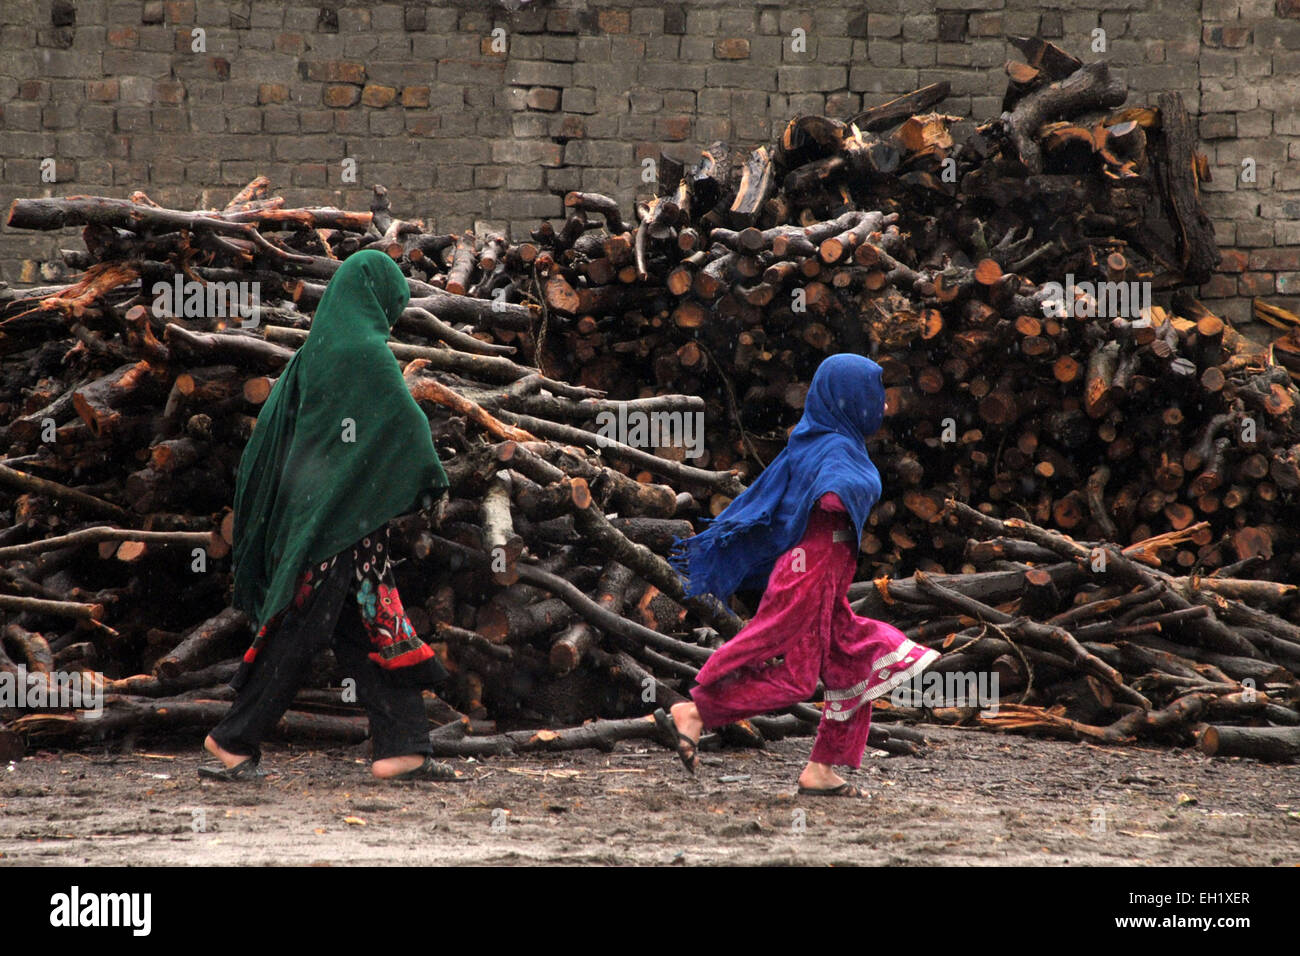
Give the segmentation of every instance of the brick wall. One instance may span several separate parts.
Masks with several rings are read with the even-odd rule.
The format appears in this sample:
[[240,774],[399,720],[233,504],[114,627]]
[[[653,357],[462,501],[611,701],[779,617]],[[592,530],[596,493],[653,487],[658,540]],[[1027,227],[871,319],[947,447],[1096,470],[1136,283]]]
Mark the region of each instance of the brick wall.
[[[395,210],[446,229],[474,226],[524,230],[561,213],[561,195],[574,188],[611,192],[627,203],[644,185],[640,161],[664,148],[684,158],[715,138],[748,144],[768,141],[795,112],[825,112],[839,117],[941,78],[954,86],[945,111],[982,120],[996,114],[1004,84],[1002,62],[1017,57],[1005,35],[1038,32],[1087,60],[1104,58],[1123,73],[1140,103],[1148,92],[1177,88],[1198,120],[1213,174],[1204,195],[1225,253],[1225,270],[1202,291],[1236,321],[1248,320],[1250,295],[1266,295],[1294,309],[1300,302],[1300,0],[784,0],[778,3],[533,0],[514,12],[487,0],[432,3],[242,2],[223,0],[2,0],[0,15],[0,198],[94,192],[123,196],[140,187],[165,206],[219,205],[256,174],[265,174],[290,202],[367,206],[371,182],[388,185]],[[40,280],[39,261],[53,257],[68,238],[0,231],[0,276],[11,283]],[[55,158],[56,183],[41,182],[41,160]],[[192,52],[193,28],[205,31],[206,52]],[[1097,28],[1105,30],[1106,52],[1089,52]],[[343,181],[344,158],[356,160],[356,183]],[[1255,182],[1241,181],[1245,159],[1254,160]],[[794,31],[805,30],[805,49],[795,50]]]

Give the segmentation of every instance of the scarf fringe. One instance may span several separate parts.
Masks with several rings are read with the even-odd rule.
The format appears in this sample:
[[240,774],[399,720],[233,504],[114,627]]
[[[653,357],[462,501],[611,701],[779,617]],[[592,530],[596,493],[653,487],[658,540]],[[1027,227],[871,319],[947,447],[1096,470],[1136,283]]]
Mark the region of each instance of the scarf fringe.
[[667,561],[683,579],[685,597],[694,597],[711,592],[723,599],[733,593],[748,569],[741,563],[727,560],[727,553],[740,536],[750,534],[762,527],[770,525],[772,516],[770,512],[764,512],[752,523],[743,525],[720,516],[707,519],[708,528],[688,538],[676,538]]

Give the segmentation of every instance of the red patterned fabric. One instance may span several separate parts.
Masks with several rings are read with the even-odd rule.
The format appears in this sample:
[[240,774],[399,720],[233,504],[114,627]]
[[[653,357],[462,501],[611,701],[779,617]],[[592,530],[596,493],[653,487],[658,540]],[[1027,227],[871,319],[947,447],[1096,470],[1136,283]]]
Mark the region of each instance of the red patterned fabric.
[[[387,526],[358,541],[350,550],[305,570],[296,583],[291,608],[300,611],[341,557],[347,554],[352,563],[355,585],[352,592],[358,606],[362,623],[374,649],[368,656],[380,666],[389,670],[412,666],[431,659],[435,656],[432,648],[419,638],[405,613],[392,571],[393,564],[389,556],[389,530]],[[243,658],[246,665],[255,661],[260,650],[282,622],[287,607],[261,628]]]

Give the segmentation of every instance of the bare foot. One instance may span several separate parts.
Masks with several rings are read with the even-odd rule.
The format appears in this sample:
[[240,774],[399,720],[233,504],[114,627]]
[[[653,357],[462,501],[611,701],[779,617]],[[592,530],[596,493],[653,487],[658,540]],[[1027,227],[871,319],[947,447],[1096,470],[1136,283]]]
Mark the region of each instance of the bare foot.
[[818,763],[810,761],[803,770],[798,779],[799,786],[811,789],[829,789],[845,784],[845,780],[837,774],[829,764]]
[[703,721],[694,702],[684,701],[674,705],[671,709],[672,718],[679,737],[676,747],[678,755],[688,772],[694,775],[698,762],[698,743],[703,731]]
[[214,756],[227,768],[232,768],[252,758],[248,756],[234,754],[222,748],[209,734],[204,741],[205,749]]
[[412,770],[422,765],[425,757],[417,754],[394,757],[377,760],[372,763],[372,773],[376,778],[383,779],[390,778],[407,771]]
[[703,730],[703,722],[696,705],[689,701],[683,701],[673,706],[670,711],[674,724],[679,732],[684,734],[692,740],[698,742]]

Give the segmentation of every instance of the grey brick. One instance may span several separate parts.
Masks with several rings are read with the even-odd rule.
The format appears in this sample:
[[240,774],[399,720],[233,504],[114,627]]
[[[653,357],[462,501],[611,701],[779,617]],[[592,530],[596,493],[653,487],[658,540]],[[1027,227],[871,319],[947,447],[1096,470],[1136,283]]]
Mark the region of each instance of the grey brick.
[[945,43],[937,45],[936,54],[936,64],[940,66],[967,66],[971,65],[972,51],[968,45],[953,43]]
[[[930,42],[905,42],[901,46],[901,57],[903,65],[918,67],[934,66],[938,61],[938,45]],[[966,45],[962,47],[968,55],[962,57],[962,62],[972,62],[976,53],[980,48],[980,43]],[[945,45],[946,49],[952,45]]]
[[9,103],[4,105],[4,127],[7,139],[10,130],[17,130],[32,131],[41,129],[41,116],[43,108],[40,103],[31,103],[18,101]]
[[188,113],[184,109],[177,107],[159,107],[151,110],[150,119],[153,129],[161,131],[182,132],[190,130]]
[[1236,72],[1236,59],[1235,54],[1207,49],[1202,49],[1198,64],[1201,76],[1228,77],[1233,76]]
[[464,104],[467,109],[475,110],[492,108],[495,98],[495,90],[479,87],[471,87],[463,91]]
[[299,131],[299,116],[298,111],[280,108],[268,108],[263,110],[263,130],[270,134],[295,133]]
[[1199,124],[1198,128],[1201,139],[1208,140],[1231,138],[1236,136],[1237,122],[1237,114],[1229,113],[1212,113],[1202,115],[1199,119]]
[[[669,38],[671,42],[677,46],[678,50],[674,57],[687,61],[699,63],[708,63],[714,58],[715,38],[684,35],[686,36]],[[652,40],[647,46],[648,50],[655,45]]]
[[371,110],[369,117],[369,126],[372,134],[378,136],[395,136],[403,132],[405,127],[405,120],[402,112],[394,110]]
[[544,187],[548,171],[536,166],[522,166],[512,167],[507,170],[496,167],[480,167],[476,174],[476,184],[479,178],[478,173],[485,169],[500,170],[503,174],[499,183],[483,183],[483,185],[505,185],[508,189],[518,191],[541,191]]
[[[77,125],[79,129],[89,132],[102,134],[111,133],[114,129],[114,107],[108,105],[86,104],[81,107]],[[191,116],[201,115],[200,110],[191,110]]]
[[[681,55],[681,43],[684,38],[672,35],[653,35],[645,38],[646,51],[645,58],[649,60],[677,60]],[[609,60],[612,48],[608,43],[604,50],[604,56],[596,58],[579,57],[588,62],[603,62]]]
[[579,189],[581,185],[581,170],[576,167],[564,167],[562,168],[551,168],[545,170],[545,189],[558,192],[567,192]]
[[1274,240],[1273,223],[1266,220],[1247,220],[1236,223],[1236,245],[1245,248],[1260,248],[1273,246]]
[[[749,114],[767,114],[769,107],[769,94],[763,90],[734,90],[731,96],[732,111],[736,113]],[[701,91],[699,97],[702,103],[706,91]]]
[[[43,48],[35,51],[39,75],[47,77],[76,77],[99,78],[100,72],[99,57],[88,55],[80,51],[47,49]],[[112,51],[103,55],[104,64],[102,73],[125,72],[111,69],[109,63],[116,65],[121,64],[121,57],[114,55],[124,51]],[[166,75],[170,68],[168,62],[159,72],[151,75]],[[14,59],[14,65],[9,67],[4,71],[16,70],[18,61]],[[155,62],[150,65],[155,68],[159,65]],[[7,51],[6,60],[11,55]]]
[[869,40],[867,58],[871,66],[890,67],[902,65],[902,42],[886,40]]
[[1300,49],[1300,20],[1271,19],[1257,24],[1254,28],[1254,40],[1256,47],[1262,50],[1273,50],[1282,49],[1291,50]]
[[571,36],[547,36],[544,42],[544,55],[546,59],[563,62],[571,62],[577,59],[577,50],[578,46],[576,38]]
[[901,37],[903,26],[903,17],[896,14],[885,14],[871,13],[868,18],[868,39],[897,37]]
[[1202,112],[1236,112],[1254,109],[1258,106],[1273,107],[1260,102],[1258,91],[1253,89],[1225,88],[1223,84],[1208,80],[1202,87],[1200,107]]
[[59,133],[56,140],[56,150],[55,155],[61,160],[65,158],[76,159],[85,159],[102,155],[102,137],[91,133],[79,132]]
[[[1036,8],[1032,10],[1006,10],[1001,12],[1001,27],[994,35],[1032,35],[1036,32],[1041,14]],[[1058,38],[1064,38],[1065,34],[1064,16],[1057,12]],[[998,15],[989,13],[983,14],[972,13],[970,22],[974,22],[981,17]],[[989,35],[981,32],[980,36]]]
[[[728,114],[732,108],[732,90],[710,86],[699,91],[697,99],[698,110],[702,114]],[[661,108],[663,99],[651,91],[635,91],[632,100],[632,110],[639,112],[646,112]],[[638,92],[643,99],[638,100]],[[654,105],[657,99],[659,105]]]
[[1300,110],[1289,110],[1273,114],[1273,130],[1276,135],[1300,136]]
[[402,31],[406,30],[405,21],[405,12],[402,6],[395,5],[380,5],[371,8],[371,28],[376,31]]
[[[118,107],[115,114],[115,129],[121,133],[128,133],[149,130],[150,112],[146,107]],[[260,129],[260,112],[258,118],[258,126]]]
[[434,78],[434,72],[428,65],[409,61],[395,61],[391,60],[377,61],[372,60],[366,63],[366,76],[368,81],[387,86],[430,85]]
[[[445,84],[468,85],[489,85],[496,86],[502,83],[506,65],[504,60],[483,62],[477,61],[449,60],[439,60],[437,71],[437,82]],[[548,85],[530,83],[528,85]],[[509,80],[513,83],[521,81]]]
[[573,63],[573,72],[572,85],[601,88],[618,87],[629,87],[636,84],[641,71],[647,65],[639,59],[628,59],[607,64],[593,63]]
[[696,109],[696,95],[694,91],[683,90],[665,91],[664,98],[664,110],[671,113],[694,113]]
[[851,55],[852,43],[851,39],[840,37],[818,37],[816,47],[816,56],[818,64],[823,65],[843,64],[848,63]]
[[[469,189],[473,183],[473,166],[455,164],[457,165],[440,165],[438,171],[438,185],[440,189],[450,194],[449,199],[453,199],[456,194]],[[439,159],[440,163],[456,162],[459,158],[445,154]],[[443,143],[444,147],[454,148],[454,144]]]
[[1273,114],[1265,110],[1257,110],[1236,113],[1236,135],[1243,138],[1256,137],[1266,137],[1271,135],[1273,131]]
[[496,135],[503,135],[507,132],[515,137],[525,139],[546,137],[550,135],[552,117],[548,114],[536,113],[520,113],[512,116],[508,129]]
[[611,45],[609,36],[580,36],[578,40],[578,59],[583,62],[608,62],[611,57]]
[[612,113],[599,113],[585,116],[574,117],[575,120],[581,120],[584,128],[586,137],[593,139],[609,139],[618,135],[619,123],[622,116]]
[[1239,138],[1218,143],[1215,148],[1215,157],[1219,164],[1239,169],[1243,159],[1253,158],[1260,168],[1259,180],[1264,180],[1263,167],[1278,167],[1287,161],[1287,145],[1284,141],[1274,138],[1244,139]]
[[566,164],[573,165],[607,166],[611,167],[631,164],[634,159],[634,148],[630,143],[620,142],[606,142],[587,140],[572,140],[564,146],[564,160]]
[[1219,219],[1214,219],[1212,223],[1217,244],[1222,248],[1229,247],[1235,245],[1235,226],[1232,222]]
[[656,35],[664,34],[665,18],[665,10],[661,7],[640,7],[632,10],[630,17],[630,29],[633,34]]
[[364,59],[381,47],[379,35],[369,32],[364,33],[352,33],[344,35],[343,50],[343,56],[350,59]]
[[[474,130],[481,137],[506,137],[511,134],[520,135],[513,128],[513,121],[520,117],[512,117],[507,113],[501,113],[494,110],[478,114],[478,120],[474,126]],[[547,135],[552,119],[551,114],[536,114],[542,122],[542,131],[537,135]]]
[[909,16],[903,21],[902,33],[903,39],[907,41],[933,41],[938,39],[938,16],[933,14],[927,14],[916,16]]
[[[698,89],[707,85],[749,85],[742,82],[726,82],[721,79],[716,80],[706,78],[713,75],[713,71],[751,70],[756,68],[724,64],[708,67],[694,65],[641,63],[637,70],[637,78],[642,86],[660,89]],[[767,71],[768,75],[775,71]]]
[[530,218],[558,217],[563,214],[563,205],[561,197],[545,193],[508,192],[495,194],[491,197],[488,207],[492,216],[523,219]]
[[[411,45],[411,59],[421,62],[430,63],[430,73],[435,70],[431,62],[447,56],[447,38],[436,34],[413,34],[408,37]],[[315,37],[312,43],[314,53],[319,37]]]
[[230,133],[239,133],[260,132],[262,118],[260,109],[253,107],[243,107],[225,110]]
[[[619,137],[625,139],[646,139],[653,138],[656,134],[656,116],[639,114],[619,117],[618,130]],[[712,119],[715,117],[706,117],[703,119]],[[579,155],[575,150],[574,155]]]
[[608,193],[618,192],[618,178],[619,170],[615,169],[588,168],[582,169],[582,190],[587,191],[596,191]]
[[750,38],[750,53],[749,62],[756,65],[775,66],[781,62],[783,45],[782,40],[778,37],[754,36]]
[[611,62],[615,65],[632,62],[639,62],[645,59],[646,49],[646,44],[644,39],[640,37],[615,35],[610,38],[610,46]]
[[871,93],[899,93],[917,88],[917,70],[906,68],[877,68],[873,66],[859,65],[852,68],[849,75],[849,88],[856,91]]
[[492,146],[492,161],[498,163],[534,164],[548,166],[560,165],[568,148],[574,145],[574,140],[566,148],[551,142],[536,140],[511,140],[496,141]]
[[847,10],[835,7],[829,4],[822,4],[814,7],[813,13],[814,19],[814,29],[819,38],[826,36],[844,36],[848,34],[849,20],[849,14]]
[[721,16],[718,10],[701,9],[687,5],[685,34],[700,36],[714,36],[719,32]]
[[516,35],[510,41],[509,49],[511,57],[523,60],[541,60],[546,59],[544,48],[544,38],[539,35],[526,36]]
[[820,93],[804,93],[791,95],[789,99],[789,111],[793,114],[821,114],[825,112],[825,96]]
[[344,142],[341,137],[329,135],[327,136],[308,136],[277,139],[274,143],[274,154],[277,159],[289,161],[296,160],[319,160],[323,157],[344,155]]
[[1007,59],[1007,46],[1003,41],[992,39],[979,39],[971,42],[971,66],[987,69],[999,66]]
[[596,113],[596,90],[592,88],[571,87],[563,91],[561,107],[565,112],[586,113]]

